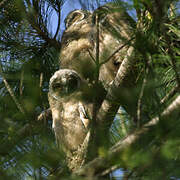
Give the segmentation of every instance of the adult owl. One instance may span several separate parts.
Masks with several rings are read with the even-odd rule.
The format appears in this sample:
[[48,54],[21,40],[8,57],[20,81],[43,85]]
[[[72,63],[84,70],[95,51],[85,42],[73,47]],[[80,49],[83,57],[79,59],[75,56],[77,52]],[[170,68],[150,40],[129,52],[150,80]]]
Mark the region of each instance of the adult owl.
[[76,10],[70,13],[65,20],[66,24],[66,29],[62,37],[62,45],[60,55],[60,70],[55,73],[50,80],[49,91],[49,101],[52,112],[53,122],[53,127],[55,132],[57,143],[63,150],[65,152],[67,159],[67,163],[70,170],[74,171],[81,167],[86,160],[87,151],[91,134],[90,133],[91,126],[93,119],[105,96],[106,90],[111,82],[112,82],[125,55],[128,47],[127,46],[123,47],[131,37],[132,29],[130,21],[132,21],[129,15],[125,12],[123,8],[117,8],[112,4],[108,4],[101,7],[92,13],[84,10]]

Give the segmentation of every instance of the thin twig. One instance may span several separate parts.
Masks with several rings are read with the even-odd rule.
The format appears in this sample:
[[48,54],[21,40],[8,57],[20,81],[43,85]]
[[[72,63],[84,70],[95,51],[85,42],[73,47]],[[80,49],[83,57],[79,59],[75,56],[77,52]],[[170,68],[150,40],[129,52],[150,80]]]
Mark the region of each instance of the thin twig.
[[172,50],[171,44],[170,43],[171,41],[168,35],[167,34],[163,35],[165,36],[165,40],[168,45],[168,54],[169,54],[172,66],[173,69],[175,73],[175,77],[178,85],[180,88],[180,77],[178,71],[177,65],[176,64],[176,60],[174,56],[174,52]]
[[58,18],[58,23],[57,27],[56,32],[53,39],[57,39],[56,38],[60,29],[61,19],[61,9],[59,4],[58,9],[59,7]]
[[169,44],[169,39],[167,35],[165,36],[166,40],[166,41],[169,46],[168,50],[169,54],[172,67],[175,73],[175,77],[178,85],[180,88],[180,78],[178,70],[176,63],[176,58],[175,60],[174,55],[171,48]]
[[129,45],[130,42],[134,39],[136,38],[134,37],[129,40],[124,44],[119,46],[108,58],[104,61],[100,63],[100,66],[106,63],[114,56],[116,55],[114,54],[116,54],[122,49],[128,45]]
[[[96,67],[95,82],[95,87],[97,86],[99,82],[98,83],[99,79],[99,67],[100,69],[99,62],[99,35],[100,31],[99,20],[99,16],[100,15],[96,14],[96,61],[95,59]],[[93,113],[92,118],[94,123],[96,123],[97,107],[97,97],[95,94],[94,98]],[[96,127],[96,124],[94,124],[94,127]]]
[[23,86],[24,74],[24,70],[22,70],[21,75],[20,84],[20,88],[19,90],[20,92],[21,97],[23,93]]
[[[84,175],[88,173],[86,172],[91,172],[91,176],[95,175],[98,172],[108,168],[114,165],[112,161],[113,158],[119,157],[120,154],[129,147],[138,141],[140,137],[141,137],[147,133],[150,129],[149,127],[157,125],[161,118],[163,120],[168,120],[175,112],[179,112],[180,110],[180,94],[166,109],[162,112],[160,117],[158,116],[154,118],[150,121],[137,130],[133,133],[129,135],[125,138],[122,140],[121,140],[112,147],[107,156],[103,157],[99,157],[93,160],[77,171],[75,173],[79,175]],[[120,167],[123,167],[123,163],[122,166]]]
[[172,90],[161,99],[160,104],[165,104],[165,102],[166,102],[171,98],[178,92],[180,88],[177,86],[176,86],[172,89],[170,89]]
[[125,172],[123,177],[122,180],[127,180],[133,175],[134,171],[132,171],[128,173]]
[[39,87],[42,88],[43,82],[43,73],[41,71],[40,76],[40,82]]
[[119,165],[115,165],[105,170],[101,173],[96,176],[104,176],[111,173],[112,172],[117,169],[121,167]]
[[4,83],[10,95],[14,101],[17,107],[23,115],[24,113],[25,115],[25,112],[21,104],[20,104],[15,96],[14,92],[13,91],[9,85],[3,74],[1,63],[0,64],[0,73],[2,77]]
[[147,83],[147,76],[145,76],[143,81],[141,89],[138,100],[137,109],[137,128],[140,128],[141,112],[142,104],[142,99],[144,94],[144,90]]
[[[98,104],[99,106],[97,99],[98,98],[100,98],[95,94],[93,98],[93,102],[92,123],[91,122],[92,128],[90,128],[91,133],[90,134],[90,139],[92,139],[88,142],[90,142],[88,148],[87,152],[88,156],[92,156],[90,155],[92,154],[88,152],[90,152],[89,149],[93,148],[94,150],[93,154],[94,153],[98,152],[97,151],[97,147],[95,150],[96,145],[98,148],[99,144],[97,143],[101,142],[99,140],[99,135],[98,137],[96,132],[97,130],[98,125],[97,127],[97,114]],[[100,29],[99,24],[99,17],[97,13],[96,16],[96,47],[96,56],[95,63],[96,65],[95,70],[96,70],[94,86],[96,88],[98,86],[99,80],[99,67],[100,69],[99,62],[99,27]],[[88,159],[90,157],[87,157],[87,158]]]
[[121,121],[120,126],[121,124],[122,133],[125,135],[127,135],[127,129],[126,125],[127,119],[128,118],[124,117],[124,113],[122,108],[119,108],[118,112],[116,113],[118,114],[120,118],[120,123]]
[[96,35],[96,66],[97,72],[96,77],[97,75],[96,79],[98,82],[99,74],[99,66],[100,68],[99,63],[99,44],[100,46],[99,38],[100,30],[99,21],[99,17],[97,13],[96,18],[96,32],[97,30]]
[[90,56],[94,63],[95,62],[96,62],[95,58],[94,58],[92,53],[91,53],[90,49],[87,49],[88,52]]
[[170,54],[172,66],[176,76],[176,80],[178,84],[179,88],[180,86],[180,78],[177,66],[176,65],[176,61],[173,55],[172,56],[172,52],[170,52]]
[[145,75],[142,85],[140,93],[138,100],[137,109],[137,128],[140,128],[141,113],[142,103],[142,99],[144,94],[144,90],[147,83],[147,77],[149,73],[149,66],[147,66],[145,71]]

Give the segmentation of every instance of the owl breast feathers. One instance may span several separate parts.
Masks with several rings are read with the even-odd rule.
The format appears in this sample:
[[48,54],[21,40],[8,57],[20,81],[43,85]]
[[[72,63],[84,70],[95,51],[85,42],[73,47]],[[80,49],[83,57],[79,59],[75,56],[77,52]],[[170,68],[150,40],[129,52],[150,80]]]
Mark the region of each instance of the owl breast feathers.
[[[100,105],[105,96],[106,90],[115,77],[118,69],[127,51],[128,47],[124,47],[120,52],[116,50],[128,41],[131,33],[131,28],[129,24],[127,24],[126,19],[128,16],[124,10],[111,7],[111,5],[101,7],[92,13],[82,10],[76,10],[70,13],[66,19],[66,29],[62,37],[62,44],[60,54],[60,69],[51,77],[48,96],[53,118],[53,126],[57,142],[63,149],[66,154],[68,163],[71,170],[72,169],[77,168],[83,164],[86,154],[85,150],[88,145],[90,135],[89,130],[93,118],[94,108],[94,96],[98,97],[97,103]],[[94,86],[94,82],[97,76],[98,72],[98,86]]]
[[[109,83],[113,80],[122,61],[127,51],[128,47],[124,47],[121,51],[116,53],[108,60],[107,60],[113,53],[115,51],[123,44],[128,41],[131,33],[131,27],[124,21],[129,17],[127,13],[122,9],[112,10],[111,4],[103,6],[98,9],[93,13],[83,10],[76,10],[71,12],[67,17],[65,21],[67,29],[65,31],[62,37],[62,46],[60,56],[60,68],[67,68],[72,69],[78,72],[83,78],[88,79],[93,81],[94,77],[94,69],[97,68],[95,63],[96,59],[97,51],[96,46],[97,42],[97,38],[99,39],[99,61],[103,64],[100,68],[99,76],[99,80],[103,83],[105,87],[108,87]],[[99,36],[97,37],[97,32],[96,19],[97,14],[99,17]]]

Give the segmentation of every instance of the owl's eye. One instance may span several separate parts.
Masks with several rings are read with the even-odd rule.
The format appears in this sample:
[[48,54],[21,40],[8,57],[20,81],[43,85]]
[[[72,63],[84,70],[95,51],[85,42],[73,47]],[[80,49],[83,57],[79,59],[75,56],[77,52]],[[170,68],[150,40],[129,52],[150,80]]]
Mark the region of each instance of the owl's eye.
[[57,90],[61,91],[63,88],[62,84],[60,83],[54,83],[52,87],[54,91],[58,91]]
[[67,83],[67,89],[68,93],[72,93],[73,92],[77,89],[78,89],[78,81],[77,77],[73,76],[70,76]]
[[55,83],[52,85],[53,92],[55,92],[57,94],[66,95],[64,94],[69,94],[75,91],[76,89],[77,91],[78,85],[78,81],[77,77],[73,76],[69,76],[71,77],[67,77],[64,81],[60,83],[61,82]]

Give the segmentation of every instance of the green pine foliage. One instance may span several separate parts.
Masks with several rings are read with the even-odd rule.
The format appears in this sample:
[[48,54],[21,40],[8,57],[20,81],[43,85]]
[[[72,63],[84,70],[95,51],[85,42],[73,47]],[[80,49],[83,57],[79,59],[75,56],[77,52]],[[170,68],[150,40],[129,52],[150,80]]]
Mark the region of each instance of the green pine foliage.
[[[65,167],[63,153],[57,150],[54,135],[51,128],[51,119],[48,119],[44,122],[40,122],[36,119],[41,112],[49,108],[47,96],[49,80],[52,75],[58,68],[58,61],[60,48],[61,44],[60,39],[60,32],[62,27],[57,28],[56,36],[50,31],[49,26],[52,22],[51,16],[53,12],[59,13],[64,1],[46,0],[5,0],[0,3],[0,64],[1,68],[0,77],[0,179],[46,179],[52,175],[56,177],[57,168]],[[147,122],[153,118],[160,115],[165,108],[175,99],[179,93],[180,83],[180,24],[179,9],[174,8],[173,14],[169,13],[170,9],[168,10],[164,21],[160,22],[154,17],[151,11],[151,5],[150,1],[130,1],[125,3],[121,1],[116,1],[117,6],[123,6],[127,10],[136,11],[137,15],[135,34],[136,39],[135,48],[137,51],[139,60],[136,69],[139,73],[137,81],[137,89],[141,90],[144,83],[143,95],[138,97],[140,101],[140,118],[138,123],[121,107],[115,118],[110,131],[112,145],[123,139],[136,130],[140,128]],[[130,179],[136,180],[137,179],[150,180],[161,179],[180,178],[180,133],[179,112],[169,119],[162,120],[156,127],[152,127],[145,136],[141,137],[138,143],[129,148],[117,157],[113,164],[120,168],[123,167],[123,172]],[[7,81],[10,88],[19,104],[19,108],[4,82]],[[87,4],[81,2],[84,8],[89,8],[94,2],[87,2]],[[100,156],[106,156],[106,150],[100,150]],[[174,7],[178,6],[179,1],[174,1]],[[162,99],[168,94],[170,95],[163,102]],[[67,171],[64,176],[70,178],[70,176]],[[117,33],[112,32],[114,36],[118,36]],[[174,93],[170,93],[174,88]],[[23,112],[19,109],[22,108]]]

